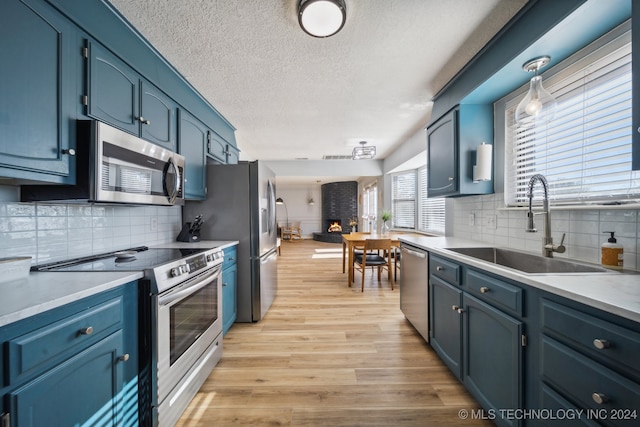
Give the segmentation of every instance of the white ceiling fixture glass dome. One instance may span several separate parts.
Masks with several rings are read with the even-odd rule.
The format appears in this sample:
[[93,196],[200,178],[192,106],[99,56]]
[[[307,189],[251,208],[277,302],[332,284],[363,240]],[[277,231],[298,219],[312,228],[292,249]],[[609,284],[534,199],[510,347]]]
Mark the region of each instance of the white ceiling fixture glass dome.
[[308,34],[314,37],[323,38],[332,36],[341,30],[345,23],[346,19],[346,5],[344,0],[300,0],[298,7],[298,18],[301,28]]

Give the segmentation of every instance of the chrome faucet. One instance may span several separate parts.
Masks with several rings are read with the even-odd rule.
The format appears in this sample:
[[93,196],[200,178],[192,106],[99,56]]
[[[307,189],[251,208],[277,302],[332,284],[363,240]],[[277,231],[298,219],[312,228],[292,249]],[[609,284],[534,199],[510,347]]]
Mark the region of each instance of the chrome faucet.
[[[553,252],[564,253],[566,248],[563,244],[565,238],[565,234],[564,232],[559,245],[554,245],[551,233],[550,212],[548,190],[548,183],[545,177],[540,174],[534,174],[531,178],[528,184],[528,189],[527,196],[529,199],[529,206],[527,214],[528,222],[526,232],[537,232],[534,222],[534,215],[541,214],[545,215],[545,233],[542,250],[543,256],[551,258],[553,257]],[[534,213],[532,209],[533,188],[537,180],[539,181],[543,187],[544,194],[543,207],[543,212]]]

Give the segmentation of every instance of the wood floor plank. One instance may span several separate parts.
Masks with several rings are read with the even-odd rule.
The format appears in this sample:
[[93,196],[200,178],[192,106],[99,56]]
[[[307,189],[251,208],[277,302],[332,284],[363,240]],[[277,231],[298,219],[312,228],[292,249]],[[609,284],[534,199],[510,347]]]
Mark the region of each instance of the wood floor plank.
[[[354,286],[347,286],[346,274],[342,274],[341,245],[305,240],[295,244],[284,243],[278,265],[278,294],[270,310],[260,323],[235,323],[223,340],[224,356],[176,425],[181,427],[240,426],[368,426],[485,426],[493,424],[486,420],[461,420],[458,411],[479,409],[477,404],[405,318],[399,308],[400,282],[392,292],[384,275],[381,283],[367,271],[364,293],[360,291],[360,273],[356,272]],[[313,258],[315,254],[333,254],[329,257]]]

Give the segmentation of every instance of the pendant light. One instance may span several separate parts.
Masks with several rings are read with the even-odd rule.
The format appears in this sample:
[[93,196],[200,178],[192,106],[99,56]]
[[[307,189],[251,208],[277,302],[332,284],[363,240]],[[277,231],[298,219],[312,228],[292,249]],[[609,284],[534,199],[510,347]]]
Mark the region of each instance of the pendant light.
[[545,124],[551,121],[554,117],[557,104],[555,99],[542,85],[542,77],[538,75],[539,69],[547,65],[550,61],[550,56],[541,56],[526,62],[522,68],[526,71],[536,73],[530,82],[530,87],[528,92],[525,97],[521,100],[516,109],[515,118],[517,124],[523,126],[531,126],[537,124]]
[[346,18],[346,5],[344,0],[300,0],[298,6],[298,18],[301,28],[308,34],[314,37],[322,38],[329,37],[339,32],[345,24]]
[[376,146],[367,146],[367,141],[360,141],[361,147],[355,147],[352,152],[352,160],[374,159],[376,153]]

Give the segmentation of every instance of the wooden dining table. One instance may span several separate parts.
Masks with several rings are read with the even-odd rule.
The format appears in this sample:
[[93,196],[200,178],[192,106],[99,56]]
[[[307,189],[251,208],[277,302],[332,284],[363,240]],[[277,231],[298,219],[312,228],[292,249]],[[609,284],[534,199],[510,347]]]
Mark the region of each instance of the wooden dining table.
[[348,274],[348,282],[349,286],[353,282],[354,274],[354,248],[357,246],[363,246],[367,239],[377,239],[390,238],[392,247],[398,248],[400,244],[399,238],[402,236],[406,236],[412,233],[390,232],[388,235],[384,236],[378,233],[370,233],[352,232],[351,234],[342,234],[343,252],[342,260],[343,262],[343,273],[347,272],[346,265],[349,265]]

